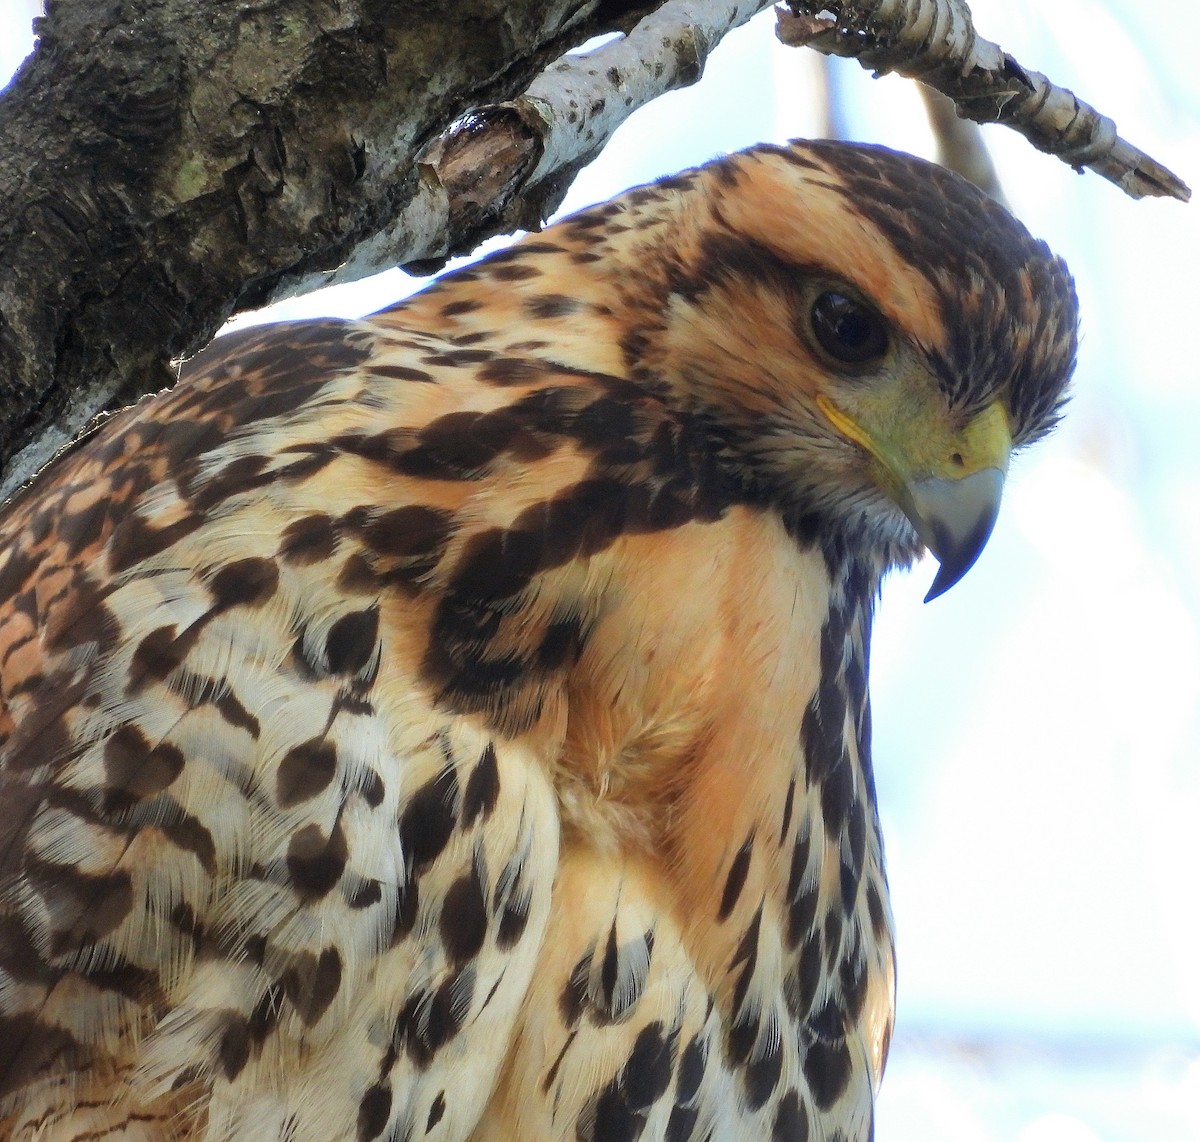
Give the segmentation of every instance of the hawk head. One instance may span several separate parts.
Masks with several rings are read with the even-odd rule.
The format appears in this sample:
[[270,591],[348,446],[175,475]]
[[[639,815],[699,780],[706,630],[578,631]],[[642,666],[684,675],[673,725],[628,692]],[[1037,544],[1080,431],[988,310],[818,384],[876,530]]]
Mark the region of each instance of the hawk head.
[[878,554],[885,566],[907,561],[925,544],[942,564],[927,599],[950,588],[975,561],[992,529],[1011,452],[1047,432],[1057,420],[1076,353],[1077,302],[1066,265],[1000,206],[956,174],[930,163],[880,147],[834,142],[796,142],[785,147],[761,146],[658,184],[658,192],[686,197],[652,260],[665,268],[656,289],[657,328],[641,348],[639,368],[665,385],[671,399],[703,419],[731,463],[800,526]]

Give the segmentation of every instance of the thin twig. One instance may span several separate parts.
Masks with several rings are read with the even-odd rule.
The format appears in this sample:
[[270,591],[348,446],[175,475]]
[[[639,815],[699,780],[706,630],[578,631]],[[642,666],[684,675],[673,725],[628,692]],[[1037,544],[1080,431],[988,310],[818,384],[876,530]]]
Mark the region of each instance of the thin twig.
[[996,44],[977,35],[968,6],[961,0],[789,0],[778,10],[777,36],[788,45],[813,47],[825,53],[854,58],[877,74],[893,71],[921,81],[953,99],[961,116],[980,123],[1000,122],[1018,131],[1040,150],[1060,157],[1075,169],[1089,168],[1118,185],[1131,197],[1170,196],[1187,202],[1191,190],[1172,172],[1118,136],[1115,123],[1038,72],[1027,70]]

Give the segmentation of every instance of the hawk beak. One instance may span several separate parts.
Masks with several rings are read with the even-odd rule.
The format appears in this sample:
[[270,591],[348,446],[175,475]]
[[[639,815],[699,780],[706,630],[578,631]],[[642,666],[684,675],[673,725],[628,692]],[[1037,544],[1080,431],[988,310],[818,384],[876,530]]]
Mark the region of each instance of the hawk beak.
[[930,428],[930,413],[901,417],[882,410],[871,417],[873,428],[849,416],[821,394],[816,402],[833,425],[875,457],[877,482],[906,515],[922,541],[939,561],[940,568],[924,601],[929,602],[954,586],[977,560],[989,538],[998,515],[1012,443],[1007,413],[1000,401],[993,401],[962,427],[948,433],[944,427]]
[[1004,470],[988,466],[960,479],[929,477],[907,485],[899,505],[914,527],[922,541],[939,561],[939,570],[924,600],[928,603],[954,586],[974,564],[987,542],[998,516],[1005,476]]

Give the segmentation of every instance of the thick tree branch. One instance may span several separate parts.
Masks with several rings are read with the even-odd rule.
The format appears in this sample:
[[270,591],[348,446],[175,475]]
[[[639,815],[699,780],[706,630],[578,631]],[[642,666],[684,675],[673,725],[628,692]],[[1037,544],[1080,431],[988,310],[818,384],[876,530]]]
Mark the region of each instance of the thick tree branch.
[[[629,30],[661,5],[650,0],[480,0],[432,5],[414,0],[300,0],[55,0],[38,26],[38,47],[0,99],[0,463],[5,469],[0,495],[7,495],[99,410],[171,383],[170,360],[198,350],[231,314],[313,283],[350,258],[352,268],[386,264],[445,255],[505,226],[532,222],[612,129],[607,126],[575,154],[558,146],[553,102],[536,95],[509,105],[562,53],[601,32]],[[715,2],[689,6],[717,16],[690,21],[719,35],[763,4]],[[481,149],[507,193],[498,208],[473,168]],[[703,49],[665,66],[679,81],[698,74]],[[396,220],[410,210],[409,253],[376,235],[397,235]],[[519,129],[510,149],[491,127],[503,120]],[[447,203],[442,214],[411,204],[431,196]],[[460,129],[423,153],[455,121]],[[543,159],[553,152],[564,160],[548,170]]]
[[1078,170],[1085,167],[1098,172],[1135,198],[1149,195],[1170,196],[1188,201],[1191,191],[1177,176],[1118,136],[1114,122],[1039,73],[1025,69],[999,46],[977,35],[969,10],[962,0],[789,0],[779,11],[778,37],[793,46],[810,46],[829,54],[857,58],[863,66],[879,74],[892,71],[918,79],[953,99],[960,115],[976,122],[1001,122],[1020,132],[1038,149],[1056,155]]

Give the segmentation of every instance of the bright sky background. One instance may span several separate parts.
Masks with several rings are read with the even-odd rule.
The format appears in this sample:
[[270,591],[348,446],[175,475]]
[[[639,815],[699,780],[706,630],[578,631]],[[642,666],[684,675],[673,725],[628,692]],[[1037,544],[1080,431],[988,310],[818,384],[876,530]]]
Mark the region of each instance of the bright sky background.
[[[899,939],[899,1023],[879,1114],[879,1142],[1183,1142],[1200,1139],[1200,893],[1200,342],[1200,204],[1131,200],[1095,175],[1080,176],[995,126],[986,132],[1014,211],[1072,265],[1083,307],[1083,341],[1072,409],[1057,435],[1015,464],[1000,522],[985,555],[963,583],[928,607],[920,601],[932,577],[932,564],[887,584],[874,646],[875,757]],[[1194,60],[1200,17],[1195,1],[973,0],[979,31],[1116,119],[1121,132],[1200,190],[1200,87]],[[775,45],[769,13],[727,38],[697,87],[665,97],[634,117],[570,192],[568,211],[730,149],[814,132],[808,55]],[[931,141],[912,87],[895,78],[873,83],[854,63],[834,62],[835,86],[851,136],[930,155]],[[414,287],[395,272],[288,303],[277,316],[357,315],[388,304]],[[6,0],[0,8],[0,76],[13,69],[30,46],[25,0]]]

